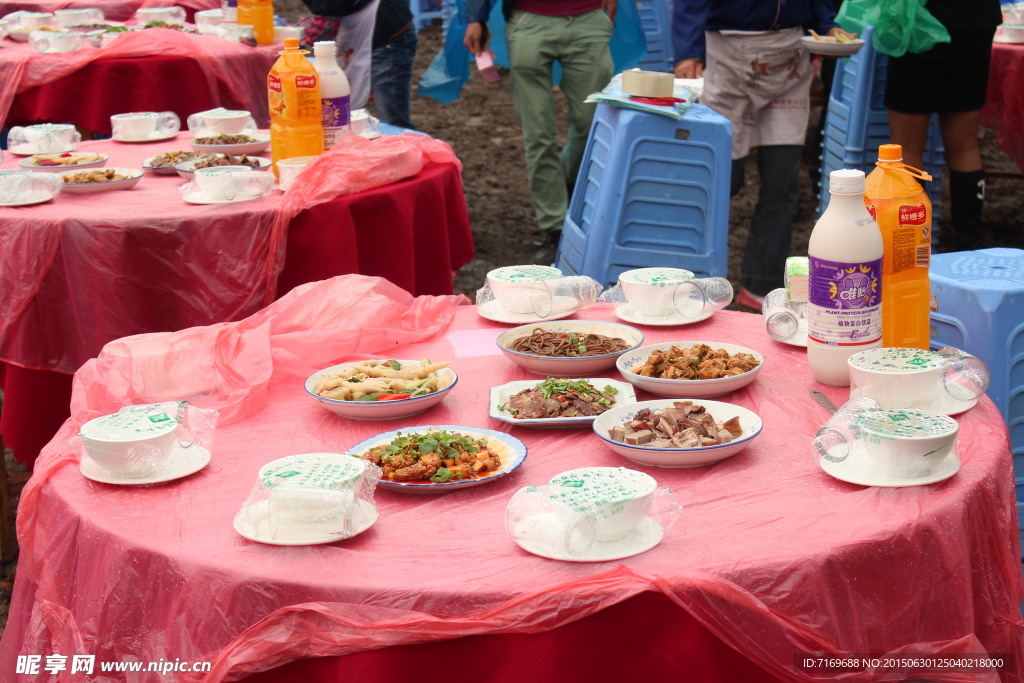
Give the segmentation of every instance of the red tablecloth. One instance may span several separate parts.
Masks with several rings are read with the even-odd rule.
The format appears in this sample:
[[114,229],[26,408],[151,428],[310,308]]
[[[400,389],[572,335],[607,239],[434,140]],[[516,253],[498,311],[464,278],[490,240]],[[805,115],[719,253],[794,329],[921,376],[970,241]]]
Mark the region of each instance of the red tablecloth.
[[997,145],[1024,170],[1024,44],[994,43],[986,99],[986,104],[981,113],[981,124],[996,131]]
[[87,46],[76,52],[61,54],[39,54],[27,43],[18,43],[8,40],[0,51],[0,118],[7,125],[44,121],[73,123],[89,130],[106,135],[111,134],[110,115],[133,111],[175,111],[184,123],[189,114],[219,106],[251,111],[259,126],[270,125],[266,96],[266,76],[275,60],[280,46],[252,47],[210,36],[193,35],[167,29],[148,29],[144,31],[126,33],[105,48]]
[[[296,666],[256,680],[411,680],[416,654],[424,652],[418,679],[462,678],[461,660],[468,662],[465,680],[666,680],[691,671],[708,672],[700,681],[745,681],[755,665],[786,680],[878,681],[872,673],[801,672],[793,663],[799,653],[956,654],[1006,653],[1003,681],[1020,681],[1024,666],[1020,549],[1007,429],[988,398],[958,417],[961,469],[953,478],[931,486],[869,489],[835,480],[819,469],[810,440],[828,415],[807,393],[816,386],[840,404],[849,392],[813,382],[802,349],[769,341],[759,316],[726,311],[681,329],[644,328],[647,343],[685,338],[740,343],[761,351],[766,363],[756,382],[723,398],[760,414],[765,430],[745,450],[719,464],[692,469],[661,469],[635,465],[608,450],[588,429],[546,430],[511,426],[487,417],[487,388],[531,376],[499,354],[493,340],[502,329],[451,297],[414,299],[383,281],[347,276],[299,287],[265,311],[243,322],[113,343],[77,373],[72,417],[45,450],[23,495],[17,522],[22,552],[7,629],[0,644],[0,670],[12,671],[18,654],[94,654],[99,661],[211,661],[210,682],[270,669],[291,660],[346,654],[340,659]],[[525,441],[530,455],[513,475],[474,488],[431,496],[377,490],[378,522],[356,538],[324,546],[276,547],[247,541],[231,526],[263,463],[293,453],[342,452],[378,432],[419,424],[462,424],[506,431]],[[641,555],[606,563],[568,563],[543,559],[518,548],[503,530],[503,509],[515,490],[580,466],[627,466],[645,471],[675,492],[684,508],[660,545]],[[210,466],[193,476],[158,487],[116,487],[89,482],[78,473],[79,448],[68,443],[82,422],[156,390],[169,395],[192,384],[198,371],[211,389],[194,403],[220,410]],[[300,390],[307,375],[348,357],[381,355],[451,361],[460,381],[442,404],[419,416],[384,423],[346,420],[324,410]],[[923,672],[927,681],[995,682],[1000,677],[957,668]],[[683,641],[713,635],[722,643],[696,652]],[[600,305],[576,317],[615,319],[611,307]],[[459,657],[465,647],[487,648]]]
[[[29,463],[67,415],[71,373],[113,339],[139,333],[179,329],[240,318],[260,309],[264,277],[259,265],[268,259],[266,242],[283,195],[278,191],[263,200],[219,206],[187,205],[178,194],[181,177],[148,174],[130,191],[82,195],[60,194],[53,202],[28,207],[0,208],[0,312],[0,362],[9,363],[0,431],[19,459]],[[409,291],[421,294],[452,293],[452,273],[473,257],[473,244],[458,166],[429,161],[414,177],[310,206],[290,220],[278,286],[281,295],[296,285],[348,272],[383,276]],[[80,149],[108,153],[110,166],[140,167],[143,159],[174,149],[188,149],[186,133],[171,141],[138,145],[104,141],[83,144]],[[37,385],[39,373],[62,373]],[[397,145],[400,138],[384,138],[379,143]],[[16,167],[18,158],[9,158],[2,167]]]
[[195,11],[219,8],[221,3],[217,0],[0,0],[0,17],[15,11],[50,12],[59,9],[78,9],[97,8],[102,10],[106,19],[113,21],[125,21],[133,17],[136,10],[141,7],[181,6],[186,9],[190,22]]

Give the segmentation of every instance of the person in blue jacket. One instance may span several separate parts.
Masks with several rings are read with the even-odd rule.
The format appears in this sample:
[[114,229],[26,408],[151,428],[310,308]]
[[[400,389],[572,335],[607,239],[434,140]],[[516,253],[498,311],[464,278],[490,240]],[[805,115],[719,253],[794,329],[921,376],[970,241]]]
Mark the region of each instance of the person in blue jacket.
[[741,267],[742,286],[737,303],[759,310],[765,294],[782,285],[786,258],[790,255],[792,227],[800,199],[799,166],[809,118],[812,73],[809,56],[799,41],[808,28],[822,35],[849,35],[835,24],[832,0],[674,0],[672,29],[676,78],[705,78],[701,102],[728,118],[733,123],[732,173],[731,194],[735,195],[743,185],[746,160],[752,149],[757,149],[756,160],[761,186]]
[[[522,127],[528,179],[538,226],[545,236],[544,245],[534,257],[534,262],[547,264],[554,260],[571,190],[578,173],[596,105],[583,102],[587,96],[604,88],[612,77],[613,65],[609,47],[618,0],[503,0],[502,7],[506,20],[506,36],[510,66],[510,85],[513,104]],[[464,44],[473,55],[480,55],[487,47],[489,36],[486,21],[495,0],[467,0],[468,13]],[[552,68],[556,61],[562,68],[560,88],[567,98],[571,126],[566,144],[560,153],[555,138],[556,128]]]

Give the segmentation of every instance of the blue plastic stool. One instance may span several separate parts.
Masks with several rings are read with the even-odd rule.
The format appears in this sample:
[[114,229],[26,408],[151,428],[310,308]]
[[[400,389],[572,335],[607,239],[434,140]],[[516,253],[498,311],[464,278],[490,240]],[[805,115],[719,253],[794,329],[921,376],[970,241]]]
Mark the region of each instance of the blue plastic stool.
[[706,106],[694,104],[681,120],[599,103],[564,225],[556,266],[568,274],[587,275],[608,286],[616,282],[620,273],[633,268],[659,266],[689,269],[701,276],[727,276],[728,261],[729,188],[731,163],[732,123]]
[[[953,346],[975,355],[987,364],[991,375],[988,395],[1000,410],[1009,427],[1018,505],[1018,518],[1024,520],[1024,249],[995,248],[975,251],[933,255],[930,271],[932,293],[937,301],[937,310],[931,313],[931,341],[933,347]],[[1020,538],[1024,546],[1024,526]]]
[[416,28],[431,25],[434,19],[440,19],[444,21],[446,14],[446,6],[451,0],[410,0],[410,8],[412,12],[414,25]]
[[674,52],[671,39],[671,20],[668,0],[636,0],[637,11],[646,40],[647,52],[645,57],[637,64],[637,68],[648,71],[669,72],[674,71]]

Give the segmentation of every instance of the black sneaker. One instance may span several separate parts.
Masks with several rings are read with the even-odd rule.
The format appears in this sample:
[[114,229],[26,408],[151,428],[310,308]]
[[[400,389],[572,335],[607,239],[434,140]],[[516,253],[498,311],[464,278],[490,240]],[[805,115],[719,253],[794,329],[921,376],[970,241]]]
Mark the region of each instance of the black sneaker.
[[542,246],[535,252],[531,258],[533,264],[542,265],[553,265],[556,258],[561,235],[561,230],[555,231],[545,231]]

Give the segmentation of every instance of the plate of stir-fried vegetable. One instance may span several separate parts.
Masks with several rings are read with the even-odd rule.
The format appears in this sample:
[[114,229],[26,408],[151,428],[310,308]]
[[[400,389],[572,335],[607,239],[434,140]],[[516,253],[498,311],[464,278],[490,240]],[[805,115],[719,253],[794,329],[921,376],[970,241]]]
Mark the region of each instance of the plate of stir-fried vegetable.
[[526,458],[527,448],[522,441],[503,432],[473,427],[446,425],[408,427],[380,434],[354,446],[348,451],[352,455],[369,460],[381,468],[383,475],[378,487],[411,492],[434,493],[472,487],[500,479],[517,469]]
[[539,427],[568,427],[589,425],[600,414],[613,407],[635,402],[636,398],[632,385],[622,381],[604,378],[549,378],[543,381],[529,380],[512,382],[490,388],[489,414],[491,418],[517,425]]

